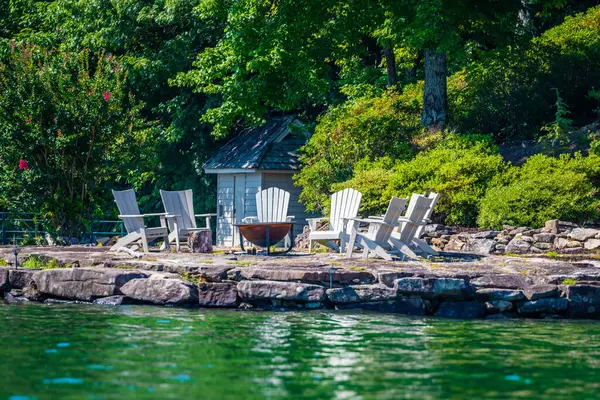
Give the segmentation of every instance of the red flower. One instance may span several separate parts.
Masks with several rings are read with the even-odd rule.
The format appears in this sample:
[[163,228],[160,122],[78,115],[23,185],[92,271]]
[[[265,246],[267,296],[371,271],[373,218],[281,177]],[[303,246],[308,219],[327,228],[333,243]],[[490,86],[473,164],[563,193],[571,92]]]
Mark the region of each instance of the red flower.
[[32,119],[31,117],[28,118],[24,121],[28,124],[31,123]]
[[20,171],[27,170],[30,168],[28,164],[25,160],[21,159],[19,162],[19,169]]
[[111,97],[111,93],[107,91],[103,96],[103,97],[105,101],[109,101],[110,97]]

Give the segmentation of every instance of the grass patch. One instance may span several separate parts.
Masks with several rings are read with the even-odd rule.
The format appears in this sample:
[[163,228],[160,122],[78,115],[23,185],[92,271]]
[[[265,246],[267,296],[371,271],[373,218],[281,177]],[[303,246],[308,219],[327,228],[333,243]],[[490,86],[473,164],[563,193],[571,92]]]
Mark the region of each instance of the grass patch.
[[560,253],[559,255],[558,253],[554,251],[549,251],[551,252],[547,252],[545,255],[550,258],[558,258],[560,257]]
[[568,286],[577,284],[577,280],[572,278],[565,278],[561,283],[562,285],[566,285]]
[[21,266],[25,268],[32,269],[42,269],[46,270],[49,269],[66,268],[71,265],[61,265],[56,259],[42,256],[33,255],[26,258],[23,262]]
[[359,272],[362,271],[367,271],[367,268],[365,267],[356,266],[352,266],[348,268],[348,270],[353,271]]
[[8,266],[10,265],[4,258],[0,258],[0,266]]
[[194,284],[195,285],[197,285],[201,283],[205,283],[208,281],[201,276],[202,275],[187,273],[189,272],[182,272],[184,273],[179,273],[179,274],[183,280],[187,281]]
[[251,262],[245,261],[228,261],[227,264],[232,265],[236,265],[242,267],[251,265]]
[[159,260],[155,257],[151,256],[145,256],[141,259],[144,261],[146,261],[155,262]]
[[505,253],[504,256],[511,257],[518,257],[521,255],[514,253]]
[[428,266],[429,268],[434,269],[442,269],[447,268],[446,266],[436,263],[429,263]]
[[114,265],[112,268],[122,269],[127,270],[132,270],[137,268],[135,267],[130,265],[124,264],[116,264],[118,265]]
[[212,260],[201,260],[197,262],[200,262],[198,263],[207,264],[214,264],[214,261]]
[[332,261],[328,263],[329,265],[334,266],[340,266],[343,264],[340,262],[336,261]]

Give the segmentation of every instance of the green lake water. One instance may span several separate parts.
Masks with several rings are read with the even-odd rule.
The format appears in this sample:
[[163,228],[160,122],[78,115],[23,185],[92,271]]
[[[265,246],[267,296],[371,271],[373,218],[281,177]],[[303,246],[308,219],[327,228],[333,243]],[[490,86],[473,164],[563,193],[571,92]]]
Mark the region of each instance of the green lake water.
[[0,400],[55,399],[474,399],[587,399],[600,398],[600,322],[543,320],[539,321],[462,321],[355,312],[245,312],[172,309],[140,306],[108,307],[77,305],[0,305],[2,325],[0,352]]

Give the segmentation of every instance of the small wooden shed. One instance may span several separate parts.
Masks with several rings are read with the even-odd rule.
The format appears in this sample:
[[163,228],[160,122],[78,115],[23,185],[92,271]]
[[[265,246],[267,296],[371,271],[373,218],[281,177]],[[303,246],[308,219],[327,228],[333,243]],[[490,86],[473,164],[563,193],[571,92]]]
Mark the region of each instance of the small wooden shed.
[[272,118],[263,126],[246,130],[228,142],[221,150],[205,163],[204,169],[207,174],[217,174],[217,211],[216,244],[220,246],[239,246],[239,234],[234,225],[241,223],[244,217],[257,215],[255,195],[261,190],[276,186],[291,193],[288,214],[295,216],[295,235],[301,232],[301,226],[306,225],[306,218],[310,216],[299,201],[300,188],[293,185],[293,175],[299,171],[298,149],[306,143],[307,138],[301,123],[295,116]]

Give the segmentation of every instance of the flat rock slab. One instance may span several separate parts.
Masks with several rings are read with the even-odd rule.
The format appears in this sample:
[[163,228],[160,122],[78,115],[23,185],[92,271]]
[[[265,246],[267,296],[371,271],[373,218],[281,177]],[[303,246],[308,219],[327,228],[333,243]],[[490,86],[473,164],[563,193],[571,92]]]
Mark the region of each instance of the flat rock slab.
[[244,301],[252,302],[254,300],[283,300],[309,303],[322,302],[325,297],[325,288],[321,286],[316,285],[292,282],[264,281],[242,281],[237,284],[238,296]]
[[363,284],[374,283],[376,279],[375,275],[367,271],[337,270],[331,273],[326,270],[321,270],[315,269],[311,270],[289,269],[272,269],[250,268],[238,268],[229,272],[229,278],[233,280],[258,280],[281,281],[294,281],[308,283],[325,284],[329,284],[331,278],[331,283],[346,284]]
[[43,294],[55,297],[69,299],[85,301],[92,301],[97,298],[122,294],[120,291],[121,287],[131,280],[148,277],[148,275],[142,271],[99,268],[62,268],[38,271],[33,275],[33,279],[39,291]]
[[398,292],[395,290],[382,285],[357,285],[340,288],[327,289],[326,293],[327,297],[330,302],[337,305],[344,304],[367,302],[375,302],[392,300],[398,298]]
[[487,312],[491,314],[494,313],[499,313],[508,311],[512,309],[513,307],[513,303],[509,301],[503,300],[491,300],[491,301],[485,303],[487,311]]
[[176,305],[197,304],[198,300],[198,292],[196,287],[189,282],[178,279],[165,279],[153,278],[147,278],[133,279],[129,281],[120,288],[122,294],[136,300],[148,303],[160,305]]
[[466,301],[445,301],[440,304],[434,315],[438,317],[461,319],[473,319],[482,318],[485,314],[486,308],[484,304],[480,302]]
[[519,275],[505,274],[499,274],[495,275],[488,275],[477,278],[470,281],[470,284],[478,288],[490,288],[513,289],[523,289],[532,285],[533,283],[531,278]]
[[505,289],[497,288],[485,288],[483,289],[478,289],[476,292],[476,296],[479,298],[491,300],[496,300],[513,301],[524,300],[525,296],[522,290]]
[[199,305],[202,307],[232,307],[234,308],[238,306],[237,285],[232,283],[200,283],[198,286],[198,291]]
[[398,293],[408,295],[418,295],[425,298],[458,298],[468,296],[468,287],[465,281],[461,279],[449,278],[425,278],[411,277],[409,278],[401,278],[395,281],[395,287]]

